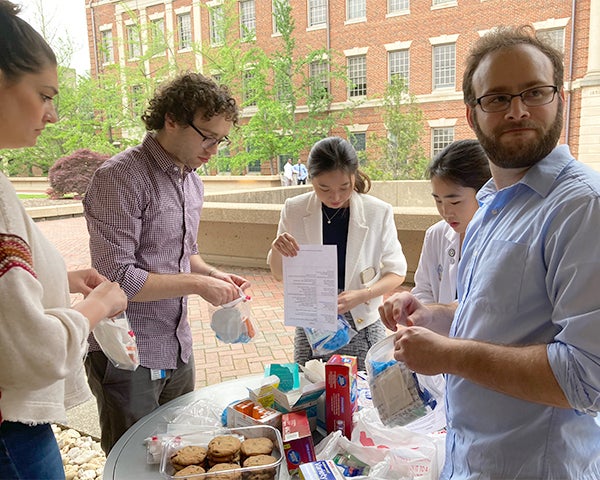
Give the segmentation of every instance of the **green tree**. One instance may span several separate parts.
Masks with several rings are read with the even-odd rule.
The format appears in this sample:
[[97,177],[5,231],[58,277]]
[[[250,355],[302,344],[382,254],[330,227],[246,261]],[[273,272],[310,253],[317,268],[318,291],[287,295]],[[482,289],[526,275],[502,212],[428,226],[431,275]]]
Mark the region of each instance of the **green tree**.
[[410,94],[402,77],[395,76],[386,89],[383,100],[383,118],[387,131],[387,138],[372,136],[371,143],[374,147],[374,152],[369,152],[366,156],[364,170],[374,180],[424,179],[428,161],[420,142],[423,132],[423,114],[414,96]]
[[[270,167],[270,174],[277,173],[277,162],[280,155],[298,158],[301,152],[308,150],[313,143],[327,134],[351,110],[342,108],[334,113],[328,111],[332,100],[327,84],[334,78],[345,79],[345,71],[335,66],[333,52],[320,48],[310,49],[307,54],[299,54],[296,46],[295,27],[289,2],[282,0],[274,0],[274,19],[279,35],[277,48],[269,55],[257,47],[251,34],[240,39],[237,30],[239,20],[236,8],[237,2],[229,0],[216,7],[210,7],[212,44],[202,46],[202,53],[206,63],[206,71],[213,72],[220,81],[229,86],[236,97],[240,99],[246,116],[242,119],[240,127],[231,133],[232,145],[230,149],[213,158],[209,164],[210,169],[229,170],[233,173],[242,173],[248,165],[267,162]],[[315,62],[325,65],[320,78],[310,74],[311,65]]]

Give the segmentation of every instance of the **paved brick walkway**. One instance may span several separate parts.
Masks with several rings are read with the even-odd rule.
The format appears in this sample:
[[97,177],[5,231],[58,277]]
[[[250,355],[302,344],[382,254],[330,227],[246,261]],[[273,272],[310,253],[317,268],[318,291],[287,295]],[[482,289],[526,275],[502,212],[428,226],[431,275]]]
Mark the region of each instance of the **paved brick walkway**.
[[[283,326],[283,289],[282,284],[273,280],[268,269],[259,269],[237,268],[232,270],[248,279],[253,284],[249,292],[252,297],[251,308],[253,317],[257,322],[259,332],[253,341],[247,344],[228,345],[217,340],[209,326],[208,303],[198,296],[191,296],[189,300],[189,317],[193,332],[196,367],[196,384],[197,388],[253,373],[262,373],[266,364],[291,362],[293,358],[293,328]],[[89,268],[90,260],[88,249],[88,235],[84,217],[69,218],[42,221],[37,223],[44,233],[56,246],[62,254],[69,269]]]

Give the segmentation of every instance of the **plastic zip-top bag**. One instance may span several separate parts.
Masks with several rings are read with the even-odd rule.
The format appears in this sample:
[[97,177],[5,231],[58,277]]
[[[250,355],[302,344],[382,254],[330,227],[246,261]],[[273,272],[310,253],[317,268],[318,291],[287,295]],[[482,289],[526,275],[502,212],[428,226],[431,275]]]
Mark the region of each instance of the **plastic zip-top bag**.
[[104,353],[112,364],[117,368],[133,371],[139,366],[139,357],[137,345],[134,332],[131,329],[126,313],[122,313],[112,318],[106,318],[100,321],[93,330],[93,334]]
[[212,307],[211,320],[210,325],[217,338],[225,343],[249,343],[256,335],[258,330],[252,319],[248,303],[252,298],[246,295],[240,288],[240,297],[233,301],[218,307]]
[[[373,403],[376,408],[382,423],[387,426],[404,426],[430,414],[439,407],[443,412],[443,380],[440,375],[431,377],[423,375],[419,375],[412,371],[402,362],[395,360],[393,356],[395,335],[391,335],[372,346],[368,351],[365,361]],[[437,382],[437,376],[441,379],[441,383]]]

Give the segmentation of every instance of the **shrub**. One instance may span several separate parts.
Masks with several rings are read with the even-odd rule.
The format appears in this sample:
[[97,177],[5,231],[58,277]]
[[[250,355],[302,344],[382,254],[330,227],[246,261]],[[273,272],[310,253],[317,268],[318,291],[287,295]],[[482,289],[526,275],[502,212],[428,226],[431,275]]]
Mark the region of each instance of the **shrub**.
[[68,194],[72,194],[77,198],[81,198],[85,193],[94,173],[104,161],[108,159],[109,155],[102,154],[85,149],[80,149],[67,156],[58,159],[50,169],[48,175],[49,183],[51,188],[47,192],[51,198],[61,198]]

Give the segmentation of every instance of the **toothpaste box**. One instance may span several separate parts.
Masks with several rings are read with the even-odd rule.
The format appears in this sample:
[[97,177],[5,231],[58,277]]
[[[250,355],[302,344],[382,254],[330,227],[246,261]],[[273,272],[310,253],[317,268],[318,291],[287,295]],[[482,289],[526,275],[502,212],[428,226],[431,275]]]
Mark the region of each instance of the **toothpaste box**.
[[281,426],[284,451],[289,473],[293,473],[297,472],[301,464],[312,462],[316,460],[315,450],[308,419],[305,411],[297,411],[283,414],[281,420]]
[[341,472],[332,460],[323,460],[300,465],[300,478],[303,480],[345,480],[345,476]]
[[334,354],[327,362],[325,366],[326,385],[325,412],[326,425],[328,434],[339,429],[346,438],[350,439],[353,427],[353,414],[357,408],[357,358],[353,356]]

